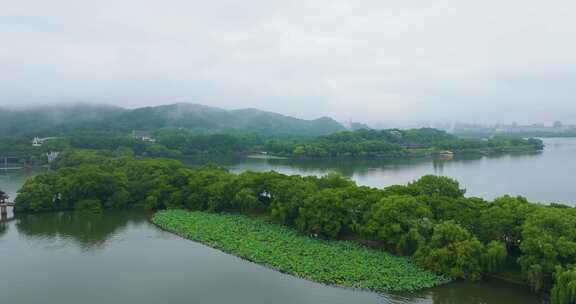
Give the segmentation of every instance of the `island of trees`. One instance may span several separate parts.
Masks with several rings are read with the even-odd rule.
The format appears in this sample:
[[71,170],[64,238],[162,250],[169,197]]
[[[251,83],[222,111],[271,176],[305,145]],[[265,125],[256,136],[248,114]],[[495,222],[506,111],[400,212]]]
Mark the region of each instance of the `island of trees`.
[[40,147],[33,147],[28,139],[21,137],[5,138],[0,144],[0,150],[9,155],[13,155],[22,161],[32,163],[41,163],[47,152],[72,149],[113,150],[141,156],[172,157],[210,155],[225,155],[236,154],[247,155],[256,153],[296,158],[384,158],[419,157],[435,155],[446,151],[451,154],[478,154],[482,155],[521,152],[531,152],[543,150],[543,142],[539,139],[526,139],[506,137],[499,137],[488,139],[462,139],[442,131],[434,129],[423,129],[401,130],[396,129],[382,130],[362,130],[340,132],[314,138],[300,138],[294,139],[266,138],[255,134],[247,135],[221,134],[192,134],[186,131],[165,131],[154,134],[154,142],[143,141],[127,134],[91,134],[74,134],[48,141]]
[[528,139],[501,137],[489,139],[461,139],[444,131],[428,128],[421,129],[401,130],[397,129],[379,130],[362,129],[354,131],[345,131],[315,138],[311,140],[291,141],[271,140],[266,143],[266,150],[278,155],[316,157],[389,157],[422,156],[447,151],[454,153],[479,153],[484,154],[518,152],[538,151],[544,147],[541,140],[532,138]]
[[151,210],[170,209],[185,209],[201,213],[187,216],[181,227],[168,226],[174,216],[183,216],[179,214],[165,215],[155,221],[173,231],[199,238],[201,232],[190,230],[191,221],[221,213],[242,214],[294,229],[307,236],[321,240],[346,240],[409,258],[419,266],[453,279],[477,280],[492,276],[521,281],[536,291],[550,292],[553,303],[573,303],[576,283],[576,209],[559,204],[543,205],[532,203],[521,197],[504,196],[491,201],[465,196],[465,192],[456,181],[445,177],[426,176],[406,185],[395,185],[380,189],[358,186],[353,182],[337,175],[318,177],[289,176],[274,172],[233,174],[221,168],[210,166],[192,170],[175,160],[157,159],[138,159],[106,153],[84,152],[69,152],[62,155],[54,165],[55,170],[31,179],[22,187],[16,200],[16,212],[39,212],[86,209],[95,212],[108,209],[146,208]]

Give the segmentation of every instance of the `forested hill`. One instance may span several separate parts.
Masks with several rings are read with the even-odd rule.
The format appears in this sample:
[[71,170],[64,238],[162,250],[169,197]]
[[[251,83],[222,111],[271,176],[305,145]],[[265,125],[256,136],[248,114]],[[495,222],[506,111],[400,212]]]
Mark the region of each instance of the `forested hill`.
[[303,120],[275,113],[252,109],[228,110],[196,104],[187,104],[183,103],[129,110],[111,106],[82,104],[62,106],[49,106],[16,110],[0,109],[0,136],[52,136],[69,135],[73,133],[125,133],[137,130],[155,132],[163,130],[185,130],[197,133],[248,133],[269,136],[315,136],[324,135],[344,130],[343,126],[331,118],[321,118],[313,120]]
[[123,114],[126,110],[118,107],[107,105],[85,104],[69,104],[63,105],[38,106],[25,108],[0,108],[0,137],[4,137],[8,136],[12,137],[17,136],[31,137],[38,136],[44,137],[53,136],[57,136],[84,129],[94,129],[93,124],[98,122],[111,121]]
[[318,136],[344,130],[343,126],[331,118],[323,118],[312,120],[299,119],[275,113],[252,109],[228,110],[196,104],[174,104],[162,106],[141,108],[125,113],[111,124],[116,130],[125,130],[140,129],[150,131],[165,129],[184,129],[192,131],[207,133],[253,133],[272,136]]

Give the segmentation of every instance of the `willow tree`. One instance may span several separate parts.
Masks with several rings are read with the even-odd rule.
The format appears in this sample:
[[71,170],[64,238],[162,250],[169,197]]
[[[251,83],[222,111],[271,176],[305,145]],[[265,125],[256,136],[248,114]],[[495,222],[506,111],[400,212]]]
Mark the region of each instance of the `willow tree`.
[[576,303],[576,268],[573,267],[569,268],[565,268],[558,266],[555,272],[555,284],[551,291],[551,304],[572,304]]
[[522,227],[522,241],[520,248],[522,251],[522,255],[519,260],[522,270],[530,285],[536,291],[547,290],[551,287],[554,280],[554,275],[557,266],[568,266],[576,261],[576,215],[573,211],[554,208],[541,208],[530,214]]
[[452,221],[446,221],[434,226],[432,236],[428,244],[419,248],[414,255],[414,260],[420,265],[436,272],[445,274],[453,278],[461,278],[473,281],[481,279],[483,270],[482,267],[482,259],[485,249],[482,243],[466,229],[457,224]]
[[486,273],[496,273],[503,269],[505,263],[508,255],[506,244],[502,242],[498,241],[493,241],[485,246],[485,250],[482,256],[482,262],[483,268]]
[[360,229],[362,234],[371,239],[380,242],[388,249],[404,254],[411,254],[417,250],[417,245],[422,237],[418,235],[418,228],[426,223],[432,214],[428,206],[413,196],[392,196],[383,198],[378,202],[373,205],[369,212],[366,213],[364,219],[365,223]]

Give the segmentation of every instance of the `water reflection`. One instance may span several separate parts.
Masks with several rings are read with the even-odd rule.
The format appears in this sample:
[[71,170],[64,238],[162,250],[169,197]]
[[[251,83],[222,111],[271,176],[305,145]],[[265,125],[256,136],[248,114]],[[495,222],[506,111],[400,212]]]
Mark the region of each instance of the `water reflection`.
[[84,251],[103,249],[111,239],[120,234],[129,224],[137,224],[147,222],[149,217],[149,213],[133,212],[113,212],[95,215],[70,212],[62,212],[53,214],[26,214],[17,216],[15,226],[20,235],[25,237],[30,240],[39,243],[50,244],[57,240],[63,240],[66,242],[78,247]]
[[0,239],[8,230],[8,225],[5,220],[0,220]]
[[391,297],[390,303],[429,303],[458,304],[465,303],[469,304],[506,303],[513,303],[532,304],[545,303],[547,299],[542,295],[537,295],[531,292],[528,287],[505,282],[497,280],[491,280],[477,283],[463,282],[456,282],[435,288],[411,293],[398,294]]
[[11,200],[16,197],[18,189],[23,185],[25,181],[45,171],[43,170],[34,170],[22,169],[24,170],[8,171],[4,170],[0,170],[0,189],[6,192],[6,194],[10,196]]
[[478,164],[489,160],[508,159],[527,159],[541,156],[543,152],[527,152],[525,153],[484,155],[474,154],[458,156],[449,159],[440,157],[397,159],[379,159],[375,158],[361,159],[344,158],[334,159],[300,159],[254,158],[237,156],[190,158],[180,158],[182,162],[195,167],[210,164],[215,164],[229,168],[236,173],[248,170],[257,171],[265,171],[274,170],[291,174],[315,175],[335,172],[348,177],[372,175],[376,172],[395,173],[411,167],[431,166],[433,174],[443,175],[446,166],[461,166]]
[[457,156],[452,159],[430,158],[388,160],[382,159],[309,159],[305,160],[293,159],[258,159],[237,157],[227,158],[183,159],[185,163],[196,166],[211,162],[228,168],[233,172],[274,170],[285,174],[320,175],[336,172],[351,178],[359,184],[379,188],[395,184],[405,184],[427,174],[445,175],[457,179],[466,190],[468,195],[491,199],[507,194],[524,196],[535,202],[550,203],[554,202],[571,205],[576,203],[572,182],[572,172],[576,171],[576,163],[573,158],[576,154],[576,138],[563,138],[561,139],[545,139],[546,148],[544,152],[507,154],[484,156],[475,155]]
[[[437,157],[431,158],[387,159],[280,159],[229,158],[212,159],[208,162],[214,162],[238,171],[245,169],[262,170],[267,170],[270,168],[291,168],[296,169],[300,172],[312,174],[323,173],[336,172],[349,177],[360,175],[373,174],[375,170],[395,172],[411,167],[426,165],[432,165],[434,173],[442,174],[446,165],[456,166],[467,165],[472,165],[483,162],[487,160],[508,159],[524,159],[542,156],[542,152],[533,152],[529,153],[501,154],[486,156],[476,154],[470,155],[459,156],[449,159]],[[191,163],[199,166],[202,162]]]
[[[148,222],[149,213],[119,212],[90,216],[69,212],[18,216],[5,226],[10,226],[9,233],[0,237],[0,258],[10,258],[12,263],[5,266],[0,274],[0,293],[12,299],[22,299],[22,295],[16,291],[22,279],[36,292],[24,295],[32,304],[44,298],[57,299],[59,303],[157,303],[163,299],[171,302],[226,303],[244,303],[313,304],[320,303],[343,304],[378,304],[438,303],[501,304],[515,303],[532,304],[544,303],[542,297],[530,293],[526,288],[501,282],[489,282],[473,283],[457,282],[433,289],[410,293],[377,294],[363,291],[326,286],[287,275],[161,231]],[[106,296],[102,297],[102,291],[115,290]],[[46,281],[47,277],[59,277],[57,281]],[[75,293],[70,293],[68,286],[74,286]],[[111,278],[121,278],[121,282]]]

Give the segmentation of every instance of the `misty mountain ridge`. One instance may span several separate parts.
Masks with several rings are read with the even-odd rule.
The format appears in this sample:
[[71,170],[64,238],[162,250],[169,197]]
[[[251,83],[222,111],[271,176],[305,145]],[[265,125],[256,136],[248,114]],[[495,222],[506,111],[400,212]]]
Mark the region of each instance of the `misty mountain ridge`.
[[328,116],[312,120],[300,119],[276,113],[250,108],[246,109],[230,110],[198,104],[186,103],[175,104],[129,109],[107,105],[95,104],[76,104],[45,106],[16,109],[0,109],[0,135],[7,136],[15,135],[34,136],[53,136],[66,134],[72,132],[124,132],[130,132],[134,130],[140,130],[152,132],[169,129],[187,130],[192,132],[207,133],[253,133],[270,136],[319,136],[345,130],[344,126]]

